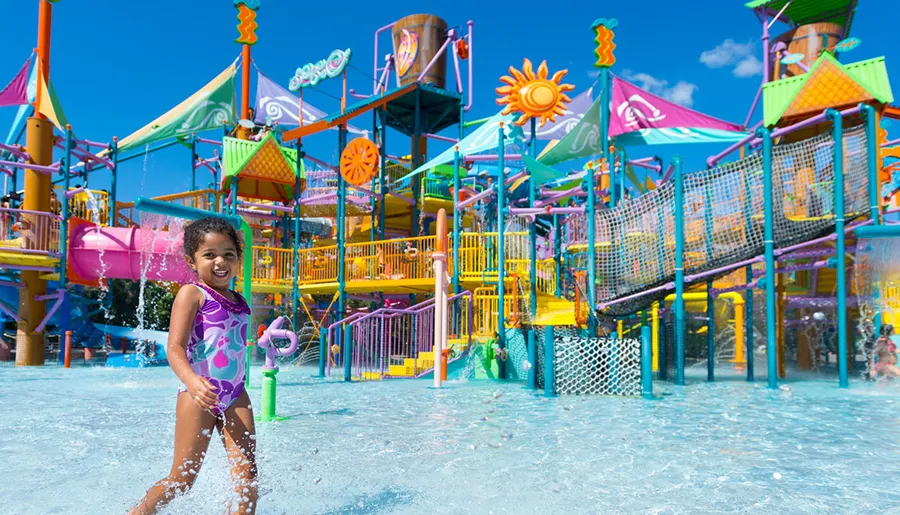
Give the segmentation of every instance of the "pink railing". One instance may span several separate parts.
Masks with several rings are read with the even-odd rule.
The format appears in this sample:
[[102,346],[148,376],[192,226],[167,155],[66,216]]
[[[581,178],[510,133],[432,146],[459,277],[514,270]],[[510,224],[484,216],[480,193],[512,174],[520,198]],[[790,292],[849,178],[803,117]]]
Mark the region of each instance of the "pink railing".
[[[329,356],[326,362],[326,376],[344,376],[344,346],[343,337],[346,325],[352,327],[353,349],[351,365],[351,375],[354,380],[373,380],[388,377],[417,377],[433,369],[433,358],[431,354],[434,343],[434,298],[405,309],[382,308],[368,314],[358,313],[327,327],[326,337]],[[470,346],[472,335],[472,314],[473,304],[471,292],[466,291],[448,298],[448,333],[455,339],[467,339]],[[332,347],[339,344],[339,352],[334,353]]]
[[43,254],[59,256],[61,218],[53,213],[6,208],[0,208],[0,250],[14,251],[22,253]]

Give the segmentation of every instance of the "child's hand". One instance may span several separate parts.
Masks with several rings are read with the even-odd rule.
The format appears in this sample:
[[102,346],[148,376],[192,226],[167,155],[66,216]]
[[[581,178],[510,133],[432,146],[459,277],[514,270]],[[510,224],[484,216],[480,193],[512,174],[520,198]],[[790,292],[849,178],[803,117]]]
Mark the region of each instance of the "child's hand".
[[198,406],[206,410],[211,410],[220,403],[217,394],[213,392],[216,388],[204,377],[195,374],[192,378],[187,381],[185,385],[191,397]]

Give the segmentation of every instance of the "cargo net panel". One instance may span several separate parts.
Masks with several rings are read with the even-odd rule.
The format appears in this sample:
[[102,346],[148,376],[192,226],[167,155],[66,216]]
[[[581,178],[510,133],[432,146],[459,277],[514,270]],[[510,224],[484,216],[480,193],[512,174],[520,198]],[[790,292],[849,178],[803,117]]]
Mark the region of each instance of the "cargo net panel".
[[[644,294],[647,290],[674,282],[675,267],[675,181],[670,181],[657,189],[611,209],[596,212],[596,299],[606,315],[619,316],[635,313],[670,293],[668,289]],[[684,176],[684,269],[687,276],[721,269],[720,276],[730,273],[729,265],[762,255],[764,248],[764,194],[763,157],[759,151],[743,159]],[[833,180],[834,170],[834,142],[828,133],[798,142],[778,145],[772,148],[773,233],[776,249],[817,238],[833,231],[835,221]],[[868,204],[866,136],[862,125],[847,129],[843,140],[844,214],[849,220],[865,212]]]
[[640,342],[636,339],[619,339],[583,337],[572,334],[564,334],[555,337],[556,394],[561,395],[598,395],[635,396],[641,394]]

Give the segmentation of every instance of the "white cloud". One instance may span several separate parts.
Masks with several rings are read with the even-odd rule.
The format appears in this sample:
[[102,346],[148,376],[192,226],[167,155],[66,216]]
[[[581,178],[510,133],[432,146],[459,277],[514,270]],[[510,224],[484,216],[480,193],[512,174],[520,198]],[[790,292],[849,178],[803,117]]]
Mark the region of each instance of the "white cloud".
[[634,83],[643,89],[675,103],[689,107],[694,106],[693,94],[700,88],[695,84],[680,80],[675,84],[670,86],[668,81],[660,79],[645,73],[635,73],[630,70],[624,70],[622,76],[624,79]]
[[762,74],[763,63],[754,55],[750,55],[741,60],[735,67],[732,72],[734,76],[741,78],[756,76]]
[[732,72],[734,76],[742,78],[758,75],[762,73],[762,64],[755,54],[755,44],[751,41],[744,43],[738,43],[731,39],[726,39],[723,43],[710,50],[702,52],[700,56],[700,62],[710,68],[714,69],[733,66]]
[[723,43],[717,46],[712,50],[701,52],[700,61],[710,68],[721,68],[735,63],[745,57],[751,55],[754,49],[754,45],[751,41],[744,44],[737,43],[731,39],[726,39]]

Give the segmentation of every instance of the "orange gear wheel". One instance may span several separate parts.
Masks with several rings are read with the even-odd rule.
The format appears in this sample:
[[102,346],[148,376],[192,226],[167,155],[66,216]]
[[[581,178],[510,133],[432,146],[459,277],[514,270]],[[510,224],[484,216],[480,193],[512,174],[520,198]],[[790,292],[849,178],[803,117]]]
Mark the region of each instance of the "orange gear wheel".
[[375,143],[365,138],[356,138],[350,142],[341,154],[340,163],[340,170],[343,177],[347,182],[355,186],[360,186],[371,180],[376,174],[378,170],[379,154],[379,149]]

